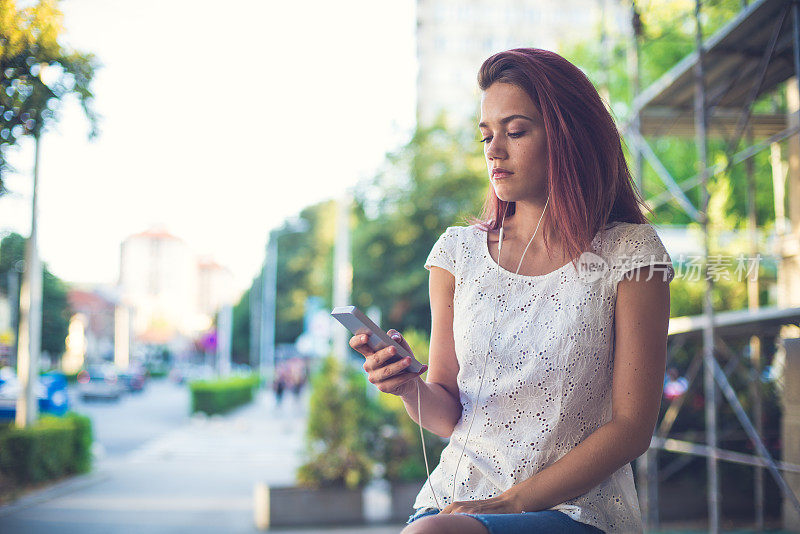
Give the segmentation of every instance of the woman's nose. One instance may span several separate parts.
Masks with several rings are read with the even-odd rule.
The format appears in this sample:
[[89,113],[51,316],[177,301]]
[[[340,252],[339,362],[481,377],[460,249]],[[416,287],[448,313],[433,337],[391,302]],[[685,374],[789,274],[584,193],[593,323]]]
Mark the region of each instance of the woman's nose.
[[503,158],[505,154],[505,150],[501,143],[497,141],[495,136],[495,138],[488,142],[488,146],[486,152],[486,157],[490,159]]

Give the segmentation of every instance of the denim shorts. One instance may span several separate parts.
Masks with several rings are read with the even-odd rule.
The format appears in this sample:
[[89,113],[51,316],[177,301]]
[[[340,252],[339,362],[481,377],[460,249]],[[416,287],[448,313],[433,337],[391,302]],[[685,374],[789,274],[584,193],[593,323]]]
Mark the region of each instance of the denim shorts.
[[[602,530],[594,526],[576,521],[564,513],[556,510],[542,510],[544,511],[503,514],[481,514],[457,513],[476,518],[486,527],[490,534],[528,534],[535,533],[572,534],[603,534]],[[437,508],[419,508],[409,518],[406,524],[409,524],[416,520],[429,515],[436,515],[441,511]]]

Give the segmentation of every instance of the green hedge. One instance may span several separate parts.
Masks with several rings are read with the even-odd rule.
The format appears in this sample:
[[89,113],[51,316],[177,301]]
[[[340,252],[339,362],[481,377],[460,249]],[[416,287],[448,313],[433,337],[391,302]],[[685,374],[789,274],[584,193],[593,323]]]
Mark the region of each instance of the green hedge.
[[21,428],[11,425],[0,433],[0,472],[18,484],[34,483],[71,474],[88,472],[91,467],[92,426],[89,418],[75,413],[68,413],[63,417],[43,416],[31,427]]
[[203,412],[210,415],[226,412],[234,408],[248,403],[252,401],[254,391],[259,383],[259,378],[256,374],[251,376],[228,377],[222,379],[193,381],[189,385],[191,393],[191,412]]

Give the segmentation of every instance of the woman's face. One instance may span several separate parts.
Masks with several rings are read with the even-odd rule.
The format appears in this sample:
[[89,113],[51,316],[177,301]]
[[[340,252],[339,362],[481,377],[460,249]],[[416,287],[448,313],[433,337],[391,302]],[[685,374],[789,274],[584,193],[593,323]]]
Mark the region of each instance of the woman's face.
[[[489,176],[497,196],[503,201],[539,201],[547,196],[547,145],[544,124],[540,113],[524,90],[513,84],[494,82],[482,95],[480,129]],[[508,172],[498,172],[499,168]]]

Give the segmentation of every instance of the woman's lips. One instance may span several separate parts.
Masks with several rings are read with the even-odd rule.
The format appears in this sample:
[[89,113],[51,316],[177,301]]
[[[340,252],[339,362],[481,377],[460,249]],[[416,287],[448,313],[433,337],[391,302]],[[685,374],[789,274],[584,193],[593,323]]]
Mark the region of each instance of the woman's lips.
[[496,180],[505,178],[513,174],[512,172],[504,171],[500,171],[498,172],[493,172],[492,174],[492,178]]

